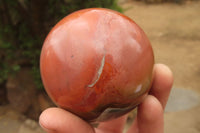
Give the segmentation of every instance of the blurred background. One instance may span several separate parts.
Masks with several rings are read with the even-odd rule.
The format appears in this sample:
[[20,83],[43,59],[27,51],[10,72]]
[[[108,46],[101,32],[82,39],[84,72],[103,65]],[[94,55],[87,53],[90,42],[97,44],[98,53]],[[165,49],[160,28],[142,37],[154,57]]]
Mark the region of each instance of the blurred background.
[[[39,66],[39,58],[42,45],[45,37],[53,26],[61,19],[68,14],[74,11],[85,8],[94,7],[101,7],[108,8],[119,11],[133,19],[146,33],[150,40],[154,50],[156,63],[163,63],[169,66],[173,72],[175,79],[173,87],[165,113],[165,133],[200,133],[200,44],[200,0],[58,0],[18,0],[12,1],[4,0],[0,0],[0,133],[43,133],[38,124],[38,117],[43,110],[54,105],[45,93],[40,77]],[[130,114],[130,119],[134,119],[134,115]]]

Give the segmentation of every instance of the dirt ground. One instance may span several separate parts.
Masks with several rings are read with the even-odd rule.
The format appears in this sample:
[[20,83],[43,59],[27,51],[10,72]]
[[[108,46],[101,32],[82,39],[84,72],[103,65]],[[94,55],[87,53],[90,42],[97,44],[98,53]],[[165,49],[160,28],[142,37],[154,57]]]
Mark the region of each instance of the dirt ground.
[[[159,4],[146,4],[139,2],[128,2],[121,5],[125,8],[125,14],[134,20],[137,24],[141,26],[146,33],[150,40],[152,44],[154,50],[156,63],[163,63],[169,66],[173,72],[174,76],[174,84],[173,88],[183,88],[187,90],[191,90],[198,95],[200,94],[200,1],[187,2],[183,4],[175,4],[171,3]],[[195,106],[188,109],[176,111],[168,112],[165,115],[165,133],[200,133],[200,104]],[[179,99],[179,95],[176,94],[175,98]]]

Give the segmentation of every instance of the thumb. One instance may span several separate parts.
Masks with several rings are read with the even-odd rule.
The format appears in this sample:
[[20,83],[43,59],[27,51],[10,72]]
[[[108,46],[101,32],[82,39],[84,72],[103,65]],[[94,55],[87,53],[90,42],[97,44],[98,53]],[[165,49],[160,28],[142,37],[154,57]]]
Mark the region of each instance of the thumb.
[[79,132],[84,133],[94,133],[94,131],[93,127],[83,120],[81,119],[77,116],[71,113],[59,108],[50,108],[42,112],[41,116],[40,114],[39,122],[41,126],[46,132],[51,133],[75,133]]

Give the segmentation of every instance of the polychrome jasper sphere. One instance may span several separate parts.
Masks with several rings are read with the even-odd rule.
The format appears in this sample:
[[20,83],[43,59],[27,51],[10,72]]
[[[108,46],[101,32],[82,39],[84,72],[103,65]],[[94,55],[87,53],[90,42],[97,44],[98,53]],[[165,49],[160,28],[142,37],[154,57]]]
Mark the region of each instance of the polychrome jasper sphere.
[[154,58],[151,45],[147,37],[144,32],[134,21],[120,13],[108,9],[98,8],[90,8],[77,11],[67,16],[55,25],[46,38],[42,49],[40,63],[41,74],[43,83],[46,90],[51,99],[60,107],[77,115],[83,119],[90,122],[97,121],[104,121],[121,116],[136,107],[143,99],[147,94],[151,85],[152,75],[152,71],[154,63]]

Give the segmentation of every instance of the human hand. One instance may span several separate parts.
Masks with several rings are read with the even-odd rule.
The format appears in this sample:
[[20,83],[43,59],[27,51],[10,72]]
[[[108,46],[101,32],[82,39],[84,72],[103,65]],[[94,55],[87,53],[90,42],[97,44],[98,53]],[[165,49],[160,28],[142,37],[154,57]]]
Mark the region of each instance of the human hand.
[[[164,109],[166,105],[169,95],[173,82],[173,77],[172,73],[168,67],[162,64],[157,64],[154,66],[153,77],[153,81],[151,89],[148,96],[144,100],[138,107],[138,112],[136,118],[131,126],[128,130],[127,133],[164,133]],[[122,133],[124,128],[128,115],[125,115],[116,119],[105,122],[100,123],[98,127],[94,128],[88,123],[83,120],[77,116],[65,110],[58,108],[49,108],[44,111],[40,116],[39,122],[41,126],[46,132],[51,133]]]

